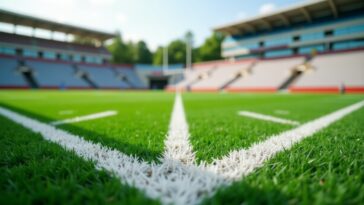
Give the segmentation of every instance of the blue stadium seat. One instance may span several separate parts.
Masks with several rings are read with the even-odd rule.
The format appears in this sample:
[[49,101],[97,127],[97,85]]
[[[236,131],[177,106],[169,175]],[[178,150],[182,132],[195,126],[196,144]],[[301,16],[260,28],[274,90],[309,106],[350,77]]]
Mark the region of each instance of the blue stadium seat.
[[76,88],[86,88],[90,86],[80,78],[75,76],[75,72],[71,64],[66,63],[48,62],[44,61],[28,60],[27,64],[34,72],[34,76],[38,83],[40,87],[59,88],[65,87]]
[[0,57],[0,86],[3,87],[28,87],[28,85],[22,75],[22,74],[17,72],[17,68],[18,64],[17,60],[14,58],[12,58]]

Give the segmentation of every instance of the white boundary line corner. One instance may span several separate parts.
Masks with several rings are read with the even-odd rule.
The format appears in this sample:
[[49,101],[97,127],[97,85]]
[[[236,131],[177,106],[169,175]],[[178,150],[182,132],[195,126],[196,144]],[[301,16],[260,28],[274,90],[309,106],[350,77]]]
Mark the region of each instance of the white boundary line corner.
[[[263,166],[265,162],[279,152],[290,149],[293,145],[310,136],[364,106],[364,100],[331,113],[293,129],[271,137],[265,141],[258,143],[247,149],[236,150],[219,159],[215,159],[211,165],[204,162],[198,165],[181,162],[180,158],[183,153],[177,152],[177,157],[165,158],[161,161],[161,164],[149,163],[135,157],[131,157],[116,150],[103,146],[99,143],[94,143],[50,125],[38,121],[14,112],[5,108],[0,107],[0,114],[34,132],[42,135],[44,139],[58,144],[65,149],[73,152],[86,160],[90,160],[94,162],[98,168],[107,170],[113,173],[120,178],[122,182],[144,191],[146,195],[154,199],[160,199],[163,204],[190,205],[198,204],[204,198],[212,195],[220,186],[227,185],[233,181],[240,179],[258,168]],[[181,96],[176,96],[175,106],[177,115],[172,113],[171,128],[177,130],[182,129],[182,135],[175,138],[183,137],[184,142],[188,141],[187,122],[184,122],[185,116],[181,115],[182,101]],[[177,126],[178,123],[183,123],[181,127]],[[172,155],[175,149],[172,147]],[[166,148],[166,152],[169,152],[169,148]],[[174,135],[170,135],[172,140]]]
[[248,149],[244,149],[233,151],[220,159],[215,159],[213,164],[208,166],[208,170],[209,170],[219,175],[232,179],[239,179],[255,170],[257,168],[263,166],[264,162],[268,160],[279,152],[290,149],[295,144],[308,137],[312,136],[312,135],[349,114],[363,107],[364,105],[364,100],[351,105],[309,122],[291,130],[286,131],[280,134],[269,137],[268,139],[252,146]]

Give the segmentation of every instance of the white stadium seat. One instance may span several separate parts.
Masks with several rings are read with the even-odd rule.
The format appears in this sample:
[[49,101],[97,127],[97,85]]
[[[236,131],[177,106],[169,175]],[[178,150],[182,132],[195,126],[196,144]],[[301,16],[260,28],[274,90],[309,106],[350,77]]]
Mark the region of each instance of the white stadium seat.
[[307,89],[333,88],[332,89],[338,88],[343,85],[350,87],[364,87],[364,54],[363,50],[358,52],[354,52],[334,54],[320,55],[313,59],[312,64],[315,69],[311,72],[303,74],[301,78],[296,82],[292,88],[292,90]]

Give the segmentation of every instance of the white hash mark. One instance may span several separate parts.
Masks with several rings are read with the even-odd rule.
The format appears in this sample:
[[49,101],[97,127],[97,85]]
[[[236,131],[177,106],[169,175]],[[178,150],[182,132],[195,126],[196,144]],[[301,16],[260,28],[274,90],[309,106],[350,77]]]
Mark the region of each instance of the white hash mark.
[[285,110],[275,110],[274,112],[279,115],[288,115],[291,113],[289,111]]
[[74,113],[74,110],[62,110],[57,113],[60,115],[70,115]]
[[115,115],[117,114],[117,111],[106,111],[104,112],[96,113],[88,115],[75,117],[73,118],[57,121],[52,122],[49,124],[54,125],[58,125],[70,123],[74,123],[83,121],[87,121],[96,119],[103,118]]
[[249,117],[262,120],[275,122],[277,123],[286,124],[295,125],[299,125],[300,123],[296,121],[285,119],[272,116],[248,111],[241,111],[237,113],[242,116]]

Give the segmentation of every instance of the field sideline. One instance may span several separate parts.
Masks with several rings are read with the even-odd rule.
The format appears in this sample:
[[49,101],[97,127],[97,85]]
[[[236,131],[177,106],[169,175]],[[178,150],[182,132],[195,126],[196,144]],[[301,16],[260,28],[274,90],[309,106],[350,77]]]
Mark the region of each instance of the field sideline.
[[[69,203],[155,204],[172,202],[178,204],[243,204],[360,204],[364,202],[364,157],[364,112],[363,105],[364,95],[254,94],[208,94],[184,93],[179,97],[172,93],[156,92],[78,91],[0,91],[0,107],[21,116],[39,123],[39,129],[56,129],[58,140],[52,141],[52,133],[44,131],[31,132],[30,128],[36,130],[37,124],[22,125],[4,115],[5,111],[0,114],[0,151],[1,155],[0,180],[0,204]],[[242,172],[228,172],[220,160],[232,154],[234,150],[249,150],[285,132],[295,132],[303,127],[299,135],[305,136],[294,144],[289,144],[281,151],[275,151],[259,165],[248,165],[255,168]],[[73,148],[65,139],[66,133],[70,133],[70,138],[75,137],[91,144],[97,144],[105,155],[101,157],[82,154],[80,147]],[[110,152],[102,148],[109,148],[122,155],[113,162],[135,166],[132,170],[128,165],[122,169],[104,162]],[[146,173],[151,179],[133,181],[132,177],[123,178],[141,172]],[[153,191],[153,185],[141,186],[146,182],[166,184],[166,190]],[[175,187],[188,186],[189,190],[170,196]],[[174,163],[172,168],[163,166],[171,159],[182,163]],[[162,182],[160,177],[175,180],[181,184]],[[319,121],[314,125],[315,119],[327,117],[327,126]],[[226,174],[239,177],[226,183]],[[178,176],[172,176],[163,172],[170,169]],[[306,136],[306,127],[316,129]],[[350,108],[344,112],[333,115],[344,108]],[[46,134],[50,136],[49,140],[44,140]],[[129,160],[128,164],[123,161],[124,157]],[[141,167],[147,169],[140,172]],[[150,176],[157,173],[158,177]]]

